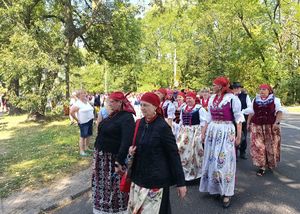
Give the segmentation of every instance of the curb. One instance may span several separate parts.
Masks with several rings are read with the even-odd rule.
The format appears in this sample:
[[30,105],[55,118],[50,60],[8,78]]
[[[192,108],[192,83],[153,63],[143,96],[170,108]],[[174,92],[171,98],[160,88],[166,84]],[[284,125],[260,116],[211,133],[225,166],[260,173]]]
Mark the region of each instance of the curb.
[[69,204],[74,200],[78,198],[84,194],[88,192],[93,188],[89,187],[79,192],[65,198],[60,201],[49,206],[45,208],[41,208],[40,212],[37,214],[44,214],[46,213],[54,210]]

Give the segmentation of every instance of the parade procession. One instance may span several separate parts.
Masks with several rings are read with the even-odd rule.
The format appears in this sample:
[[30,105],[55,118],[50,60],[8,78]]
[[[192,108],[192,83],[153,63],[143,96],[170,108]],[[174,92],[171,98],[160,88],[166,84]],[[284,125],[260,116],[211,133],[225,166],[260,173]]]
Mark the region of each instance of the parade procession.
[[228,214],[300,214],[300,0],[217,0],[12,0],[0,0],[0,214]]

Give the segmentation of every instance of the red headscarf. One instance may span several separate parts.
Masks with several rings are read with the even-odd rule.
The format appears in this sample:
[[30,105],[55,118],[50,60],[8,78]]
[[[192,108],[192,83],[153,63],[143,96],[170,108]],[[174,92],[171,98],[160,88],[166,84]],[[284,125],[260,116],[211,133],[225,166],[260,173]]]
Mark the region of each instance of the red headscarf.
[[185,93],[181,92],[180,92],[176,95],[178,96],[182,96],[185,100]]
[[232,91],[229,89],[230,83],[229,79],[226,77],[217,77],[213,82],[214,84],[222,86],[222,92],[220,93],[224,94]]
[[195,101],[196,99],[196,93],[191,91],[190,91],[186,93],[186,97],[190,97],[194,99]]
[[259,89],[268,89],[270,94],[274,93],[273,92],[273,90],[271,86],[267,84],[261,84],[259,87]]
[[230,93],[231,91],[229,87],[230,87],[230,82],[228,78],[226,77],[217,77],[213,82],[214,84],[222,86],[221,92],[221,96],[219,97],[216,95],[213,101],[214,105],[218,105],[222,100],[224,96],[226,93]]
[[159,92],[163,94],[164,96],[164,98],[167,94],[167,90],[163,88],[161,88],[157,90]]
[[163,114],[163,112],[160,106],[160,98],[155,93],[151,92],[149,92],[145,93],[141,98],[141,101],[147,102],[151,104],[156,107],[157,107],[156,112],[157,114],[162,116]]
[[116,91],[118,92],[114,92],[109,95],[109,99],[118,100],[118,101],[122,101],[122,110],[125,111],[129,112],[130,113],[134,113],[132,114],[136,115],[135,111],[133,107],[130,103],[128,99],[127,100],[127,96],[131,93],[127,93],[125,96],[122,92]]

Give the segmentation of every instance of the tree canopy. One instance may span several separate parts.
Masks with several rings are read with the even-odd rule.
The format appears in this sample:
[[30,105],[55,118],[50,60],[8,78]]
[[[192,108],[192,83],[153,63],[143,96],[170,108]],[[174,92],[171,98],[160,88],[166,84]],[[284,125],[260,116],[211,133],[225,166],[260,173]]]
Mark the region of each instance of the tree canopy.
[[282,1],[276,0],[246,1],[232,0],[222,0],[156,1],[150,2],[146,10],[139,6],[123,0],[113,1],[87,0],[83,1],[75,0],[2,0],[0,4],[0,75],[1,93],[6,92],[12,105],[25,110],[45,114],[47,100],[67,100],[72,90],[82,88],[92,92],[108,92],[116,90],[145,92],[160,87],[200,89],[211,85],[211,81],[217,76],[224,75],[229,77],[231,81],[240,81],[251,95],[255,94],[260,83],[269,83],[274,87],[276,94],[286,104],[300,103],[300,71],[299,66],[300,24],[300,2],[295,0]]

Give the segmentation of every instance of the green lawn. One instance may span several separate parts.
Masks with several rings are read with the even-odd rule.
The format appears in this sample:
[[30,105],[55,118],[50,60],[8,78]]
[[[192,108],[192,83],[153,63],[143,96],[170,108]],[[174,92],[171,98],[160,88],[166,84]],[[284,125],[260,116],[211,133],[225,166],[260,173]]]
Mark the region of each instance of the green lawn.
[[40,188],[53,181],[64,176],[86,168],[91,165],[91,157],[87,158],[80,158],[78,152],[79,127],[75,126],[70,126],[68,119],[64,118],[41,123],[31,122],[26,122],[26,114],[19,116],[5,116],[0,117],[0,198],[6,197],[14,191],[20,190],[25,187],[34,188]]
[[287,112],[296,113],[300,113],[300,106],[290,106],[288,107],[285,108],[289,111]]

